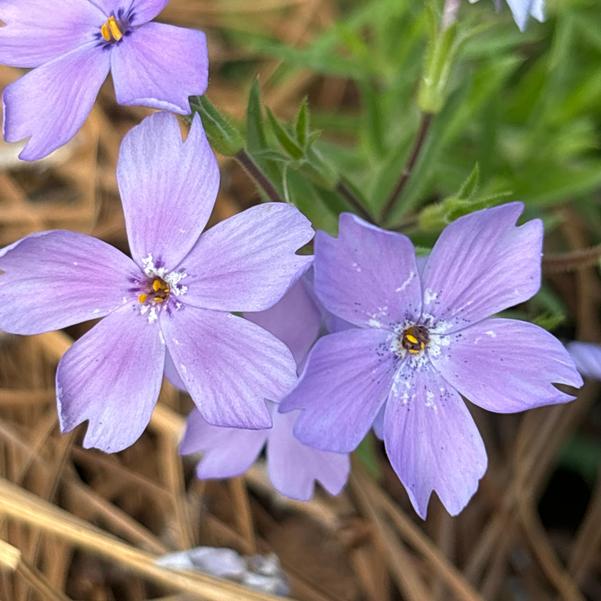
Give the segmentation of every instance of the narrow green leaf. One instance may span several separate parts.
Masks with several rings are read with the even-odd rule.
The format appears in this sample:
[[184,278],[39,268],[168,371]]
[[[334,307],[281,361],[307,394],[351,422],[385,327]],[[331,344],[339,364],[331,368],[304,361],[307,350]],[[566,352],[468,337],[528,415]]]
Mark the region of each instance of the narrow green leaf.
[[190,103],[193,113],[198,113],[201,117],[203,125],[211,146],[220,153],[226,156],[232,156],[238,153],[244,146],[244,139],[239,131],[231,122],[228,118],[224,115],[210,102],[206,96],[194,96],[190,98]]
[[254,80],[249,95],[246,117],[246,138],[247,149],[252,153],[257,151],[264,150],[268,148],[264,126],[260,92],[258,80]]
[[273,132],[282,147],[293,159],[298,160],[304,157],[304,151],[302,147],[298,145],[298,144],[284,127],[280,123],[273,114],[270,109],[267,109],[267,117]]
[[460,189],[457,194],[458,199],[470,200],[474,196],[477,191],[479,186],[480,176],[479,164],[476,163],[472,171],[468,177],[463,183]]
[[310,113],[308,103],[308,99],[305,97],[300,107],[296,120],[295,128],[297,141],[302,148],[306,149],[309,141],[310,131]]

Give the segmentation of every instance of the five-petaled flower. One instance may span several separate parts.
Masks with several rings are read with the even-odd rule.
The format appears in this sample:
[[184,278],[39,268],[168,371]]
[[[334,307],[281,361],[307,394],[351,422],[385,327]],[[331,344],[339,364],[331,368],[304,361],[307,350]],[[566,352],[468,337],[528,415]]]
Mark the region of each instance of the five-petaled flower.
[[[181,453],[188,454],[202,451],[203,456],[197,467],[197,474],[200,479],[233,477],[244,473],[256,460],[266,446],[267,469],[271,482],[280,493],[299,500],[309,500],[313,495],[315,481],[319,481],[330,494],[338,494],[347,481],[350,465],[348,454],[331,453],[311,448],[301,443],[293,434],[293,427],[298,411],[284,415],[277,412],[277,403],[268,403],[272,411],[273,428],[264,430],[254,430],[222,428],[209,425],[196,410],[189,416],[185,435],[181,447]],[[299,367],[303,364],[309,350],[319,335],[322,321],[320,310],[308,290],[309,283],[301,279],[287,293],[279,303],[264,312],[247,314],[247,318],[269,331],[289,346]]]
[[[544,21],[544,16],[545,0],[506,0],[515,21],[521,31],[525,31],[529,17],[532,17],[540,22]],[[501,6],[501,0],[495,0],[498,11]],[[476,2],[479,0],[470,0],[471,4]]]
[[538,219],[518,227],[514,226],[524,206],[519,202],[466,215],[445,228],[421,270],[410,240],[401,234],[384,231],[348,214],[341,215],[339,239],[319,231],[315,245],[315,292],[327,310],[357,327],[321,338],[312,349],[298,385],[281,404],[281,411],[303,409],[294,429],[298,438],[307,444],[328,451],[347,452],[354,450],[372,425],[385,442],[387,454],[419,515],[425,517],[431,492],[435,491],[449,512],[457,515],[475,492],[488,464],[483,442],[460,394],[482,408],[501,413],[515,412],[538,406],[569,401],[574,398],[555,387],[553,383],[581,386],[582,380],[565,348],[549,332],[527,322],[489,316],[531,298],[540,287],[543,225]]
[[114,452],[131,445],[145,429],[160,391],[163,372],[178,374],[208,422],[225,426],[267,428],[273,423],[264,399],[280,398],[297,382],[295,361],[286,346],[262,328],[230,312],[261,311],[275,304],[310,265],[312,258],[295,254],[314,236],[309,222],[294,207],[281,203],[270,203],[250,208],[202,233],[213,207],[219,186],[219,169],[197,114],[184,143],[176,116],[157,112],[128,133],[122,144],[117,173],[133,260],[104,242],[85,235],[63,231],[42,232],[26,237],[3,250],[0,256],[0,329],[17,334],[34,334],[97,318],[105,317],[66,352],[57,369],[57,395],[61,430],[66,431],[89,419],[84,445]]
[[188,96],[203,94],[207,87],[208,71],[208,56],[205,36],[202,32],[159,23],[151,22],[165,7],[169,0],[62,0],[50,3],[46,0],[3,0],[0,4],[0,18],[5,24],[0,30],[0,64],[34,69],[5,89],[3,97],[4,107],[4,138],[12,143],[30,138],[20,157],[25,160],[38,160],[63,145],[77,133],[91,110],[101,86],[111,71],[117,100],[122,105],[139,105],[185,114],[189,113]]

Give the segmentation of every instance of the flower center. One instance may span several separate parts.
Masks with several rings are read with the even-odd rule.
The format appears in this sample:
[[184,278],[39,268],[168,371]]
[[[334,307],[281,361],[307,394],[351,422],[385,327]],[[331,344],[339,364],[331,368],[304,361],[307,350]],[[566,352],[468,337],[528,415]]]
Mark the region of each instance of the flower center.
[[124,34],[122,30],[122,26],[117,20],[114,16],[110,16],[105,23],[101,26],[100,30],[102,37],[104,41],[110,43],[119,42],[123,38]]
[[168,283],[160,277],[155,277],[151,282],[149,279],[147,289],[141,292],[138,296],[138,301],[142,304],[150,303],[159,305],[167,302],[171,293],[171,289]]
[[426,348],[430,340],[429,332],[427,328],[421,325],[412,325],[404,330],[400,338],[401,347],[411,354],[416,355],[422,353]]

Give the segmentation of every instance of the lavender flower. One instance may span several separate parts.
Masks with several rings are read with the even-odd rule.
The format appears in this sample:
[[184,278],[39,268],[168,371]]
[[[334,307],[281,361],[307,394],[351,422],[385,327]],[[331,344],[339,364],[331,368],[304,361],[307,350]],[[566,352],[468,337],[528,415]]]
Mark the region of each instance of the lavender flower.
[[540,288],[543,224],[538,220],[514,227],[524,205],[515,203],[480,211],[458,219],[443,231],[422,270],[418,266],[412,244],[405,236],[376,228],[349,214],[341,215],[339,239],[319,231],[315,246],[315,290],[327,310],[357,327],[321,338],[311,352],[297,388],[282,402],[281,411],[304,409],[296,423],[295,433],[302,442],[323,450],[346,452],[355,449],[372,425],[385,441],[387,454],[419,515],[425,518],[429,498],[435,490],[450,514],[458,514],[475,492],[488,461],[482,440],[460,394],[487,410],[506,413],[573,399],[553,386],[553,382],[579,386],[583,383],[564,347],[551,334],[533,324],[488,316],[527,300]]
[[576,365],[577,369],[585,376],[597,380],[601,380],[601,345],[597,344],[575,341],[568,344],[567,348]]
[[[348,454],[330,453],[310,448],[297,440],[293,435],[293,427],[298,411],[283,415],[277,412],[276,403],[269,403],[273,418],[273,428],[266,430],[252,430],[221,428],[209,425],[196,410],[190,415],[181,448],[183,455],[203,451],[203,457],[197,468],[197,474],[200,479],[233,477],[244,473],[256,460],[263,448],[267,446],[267,464],[269,476],[275,488],[284,495],[300,500],[309,500],[313,495],[314,483],[317,479],[332,494],[338,494],[346,482],[350,468]],[[278,304],[264,312],[247,315],[248,319],[263,327],[288,345],[298,365],[302,365],[310,348],[319,335],[321,320],[320,310],[312,299],[306,288],[306,283],[301,280],[294,285]]]
[[[529,17],[533,17],[540,22],[544,22],[544,8],[545,0],[506,0],[509,7],[512,12],[515,21],[521,31],[526,29],[527,22]],[[500,0],[494,0],[498,10],[500,10],[501,4]],[[476,2],[479,0],[469,0],[471,4]]]
[[221,425],[257,428],[271,427],[272,419],[264,398],[278,398],[296,383],[295,361],[286,346],[262,328],[229,312],[261,311],[275,304],[312,261],[294,253],[314,236],[309,222],[293,207],[275,202],[252,208],[222,222],[201,235],[212,210],[219,186],[219,168],[207,141],[199,117],[195,116],[188,138],[183,143],[176,116],[158,112],[128,133],[122,144],[117,173],[133,261],[106,243],[82,234],[53,230],[28,236],[4,250],[0,258],[0,329],[13,333],[32,334],[58,329],[82,321],[105,317],[70,348],[60,361],[57,372],[57,396],[61,430],[68,431],[87,419],[90,423],[83,445],[113,452],[128,447],[140,436],[148,422],[160,390],[164,368],[178,374],[208,422]]
[[205,35],[201,32],[150,21],[162,11],[168,0],[63,0],[49,4],[46,0],[3,0],[0,4],[0,18],[6,25],[0,28],[0,64],[34,69],[4,90],[4,138],[10,143],[30,138],[20,157],[25,160],[38,160],[68,142],[79,130],[91,110],[101,86],[111,71],[118,103],[125,105],[140,105],[185,114],[189,112],[188,96],[203,94],[207,86],[208,60]]

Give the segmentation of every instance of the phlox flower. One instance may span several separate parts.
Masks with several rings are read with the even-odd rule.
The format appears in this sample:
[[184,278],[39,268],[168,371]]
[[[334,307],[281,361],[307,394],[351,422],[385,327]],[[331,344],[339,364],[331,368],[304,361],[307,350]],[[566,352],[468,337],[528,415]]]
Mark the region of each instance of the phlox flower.
[[208,57],[205,35],[201,32],[151,21],[164,9],[169,0],[61,0],[55,3],[44,0],[1,0],[0,5],[0,18],[5,24],[0,30],[0,64],[34,69],[5,89],[3,97],[4,107],[4,136],[6,141],[15,142],[30,138],[20,157],[25,160],[38,160],[63,145],[78,132],[91,110],[101,86],[111,72],[118,104],[139,105],[185,114],[190,113],[188,96],[203,94],[207,86],[208,72]]
[[[293,436],[293,427],[298,411],[284,415],[277,412],[277,403],[269,402],[273,420],[273,428],[264,430],[253,430],[222,428],[209,425],[196,410],[189,417],[181,448],[183,454],[202,452],[203,456],[197,467],[197,474],[200,479],[233,477],[244,473],[257,459],[262,450],[266,447],[267,470],[272,484],[283,495],[300,500],[309,500],[313,495],[315,481],[319,481],[330,494],[338,494],[347,481],[351,463],[347,454],[325,452],[308,447]],[[299,367],[303,364],[308,352],[320,333],[322,318],[318,307],[307,289],[308,283],[300,279],[275,306],[263,312],[247,314],[247,318],[270,332],[285,343],[291,350]]]
[[254,428],[271,427],[272,419],[264,398],[278,398],[296,383],[296,367],[289,349],[266,330],[230,312],[261,311],[275,304],[311,263],[311,258],[294,254],[314,236],[309,222],[293,207],[279,202],[256,206],[230,218],[202,233],[213,208],[219,185],[219,169],[197,114],[184,143],[176,116],[166,113],[156,113],[131,130],[122,142],[117,173],[132,259],[100,240],[78,233],[57,230],[33,234],[9,246],[0,256],[0,329],[11,333],[32,334],[59,329],[82,321],[104,318],[70,347],[58,365],[56,380],[60,426],[64,432],[89,419],[84,445],[110,452],[118,451],[134,443],[147,425],[160,390],[164,370],[181,378],[206,420],[218,425]]
[[[521,31],[525,31],[529,17],[533,17],[540,22],[544,22],[544,14],[545,0],[506,0],[515,21]],[[494,0],[498,10],[500,10],[501,4],[500,0]],[[470,3],[474,3],[479,0],[470,0]]]
[[556,388],[553,383],[580,386],[583,382],[565,348],[549,332],[527,322],[489,316],[531,298],[540,287],[543,226],[540,220],[532,220],[519,227],[515,225],[524,205],[512,203],[466,215],[445,228],[426,261],[418,266],[413,245],[406,236],[376,228],[349,214],[341,215],[338,239],[319,231],[315,244],[315,293],[326,309],[356,327],[323,337],[313,347],[298,385],[281,404],[280,411],[303,410],[295,425],[295,433],[302,442],[323,450],[349,452],[356,448],[372,425],[385,443],[387,455],[419,515],[425,517],[431,492],[435,491],[450,514],[458,514],[474,493],[487,467],[486,453],[478,430],[460,394],[484,409],[502,413],[516,412],[543,405],[566,402],[574,398]]
[[577,367],[581,374],[596,380],[601,380],[601,345],[587,342],[574,341],[567,344],[567,348]]

